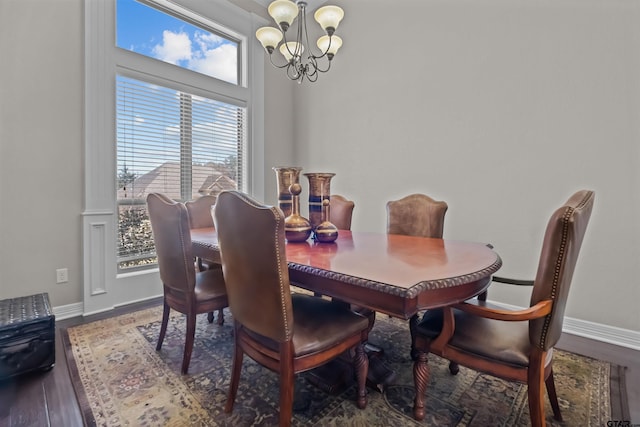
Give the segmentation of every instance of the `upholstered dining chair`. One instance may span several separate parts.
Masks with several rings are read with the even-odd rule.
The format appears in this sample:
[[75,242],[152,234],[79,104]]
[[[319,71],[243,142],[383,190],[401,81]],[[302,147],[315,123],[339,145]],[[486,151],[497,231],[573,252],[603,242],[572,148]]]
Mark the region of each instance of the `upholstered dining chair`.
[[447,202],[441,201],[437,201],[426,195],[422,194],[412,194],[398,200],[387,202],[387,233],[423,237],[442,238],[443,234],[444,222],[445,215],[448,208]]
[[176,202],[159,193],[152,193],[147,196],[147,204],[157,254],[159,270],[164,292],[164,307],[161,328],[156,349],[160,351],[166,333],[170,310],[173,309],[186,315],[186,335],[181,373],[187,375],[195,337],[196,315],[221,309],[228,306],[225,285],[221,268],[197,272],[194,264],[188,216],[186,208],[182,203]]
[[[419,354],[414,366],[414,376],[416,393],[414,411],[416,418],[421,419],[424,415],[424,396],[428,374],[427,354],[432,353],[464,366],[505,379],[528,384],[528,401],[532,427],[545,426],[544,395],[545,384],[554,416],[558,421],[562,420],[553,377],[552,361],[553,349],[561,335],[564,313],[569,291],[577,260],[594,203],[593,191],[582,190],[574,194],[552,214],[545,232],[536,275],[533,285],[529,308],[512,311],[493,306],[485,301],[474,299],[447,308],[428,311],[417,327],[416,344]],[[494,278],[495,281],[526,285],[528,281],[517,281]]]
[[[353,211],[355,207],[355,203],[343,196],[338,194],[332,194],[330,197],[330,222],[334,224],[339,230],[351,230],[352,219]],[[351,305],[351,309],[367,317],[369,321],[369,331],[372,329],[375,323],[375,311],[368,309],[368,308],[356,305]],[[315,296],[320,296],[320,293],[315,293]]]
[[[442,201],[437,201],[426,195],[422,194],[411,194],[398,200],[390,201],[386,204],[387,214],[387,234],[396,234],[422,237],[439,238],[443,238],[444,221],[448,206],[446,202]],[[416,326],[419,320],[419,314],[414,314],[409,321],[411,340],[411,356],[414,361],[417,356],[417,351],[415,348],[415,342]]]
[[343,195],[333,194],[330,197],[330,217],[329,221],[335,225],[338,229],[347,230],[351,230],[352,217],[355,204],[354,202],[345,198]]
[[280,386],[279,425],[288,426],[291,422],[295,374],[318,367],[346,352],[355,349],[353,361],[357,379],[357,405],[363,409],[367,403],[365,383],[369,364],[363,346],[367,338],[368,320],[342,304],[309,295],[291,293],[285,250],[284,217],[279,209],[262,205],[239,191],[226,191],[219,194],[214,214],[222,263],[235,330],[233,363],[228,398],[224,411],[231,412],[236,398],[244,354],[248,355],[258,363],[279,374]]
[[[189,220],[190,229],[213,227],[214,225],[212,214],[212,208],[216,202],[216,197],[211,195],[204,195],[196,199],[184,203],[187,209]],[[221,265],[217,263],[196,257],[196,264],[198,271],[202,271],[215,268],[220,269]],[[224,316],[223,309],[218,310],[218,324],[221,325],[224,323]],[[212,323],[214,319],[214,312],[207,313],[209,323]]]
[[[212,227],[214,226],[212,214],[212,208],[216,202],[216,196],[205,195],[196,199],[185,202],[185,206],[187,209],[189,220],[189,225],[191,229]],[[197,258],[196,260],[199,272],[212,267],[220,268],[220,264],[216,264]]]

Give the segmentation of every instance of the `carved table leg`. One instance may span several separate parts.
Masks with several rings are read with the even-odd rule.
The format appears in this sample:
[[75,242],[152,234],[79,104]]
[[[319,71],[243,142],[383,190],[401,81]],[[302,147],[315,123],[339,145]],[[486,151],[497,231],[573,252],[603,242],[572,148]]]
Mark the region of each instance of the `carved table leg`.
[[419,420],[423,420],[425,415],[425,400],[426,388],[429,378],[428,353],[426,352],[419,351],[413,368],[415,388],[414,415],[415,419]]
[[354,359],[354,363],[355,367],[358,386],[357,406],[361,409],[365,408],[367,404],[367,396],[366,383],[367,377],[366,373],[368,370],[369,360],[364,350],[364,346],[361,344],[356,347],[356,351]]

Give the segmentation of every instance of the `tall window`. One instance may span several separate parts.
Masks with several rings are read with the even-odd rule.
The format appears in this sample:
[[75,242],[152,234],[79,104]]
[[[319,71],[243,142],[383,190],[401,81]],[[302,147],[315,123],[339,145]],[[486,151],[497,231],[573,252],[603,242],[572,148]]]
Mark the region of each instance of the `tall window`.
[[[241,101],[236,104],[228,102],[228,96],[222,96],[202,86],[191,92],[185,84],[206,86],[207,79],[214,79],[237,85],[241,78],[238,41],[192,17],[177,15],[179,11],[159,10],[133,0],[117,0],[116,46],[125,51],[116,73],[116,135],[117,155],[115,172],[118,210],[117,239],[117,259],[119,272],[139,269],[155,263],[155,252],[146,205],[146,196],[152,192],[160,192],[175,200],[186,201],[208,194],[216,195],[224,189],[245,189],[245,172],[246,108]],[[207,78],[193,77],[193,73],[204,74]],[[184,80],[175,84],[176,76]],[[138,59],[140,55],[153,60]]]

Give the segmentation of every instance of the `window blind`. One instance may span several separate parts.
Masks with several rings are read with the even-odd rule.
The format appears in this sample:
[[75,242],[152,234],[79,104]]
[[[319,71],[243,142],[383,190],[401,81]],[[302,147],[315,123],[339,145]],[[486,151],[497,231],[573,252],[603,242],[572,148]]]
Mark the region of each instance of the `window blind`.
[[155,263],[155,252],[146,206],[146,196],[152,192],[160,192],[175,200],[182,201],[192,200],[206,194],[216,195],[227,189],[243,189],[246,109],[234,105],[118,75],[116,81],[117,176],[118,226],[118,270],[125,270]]

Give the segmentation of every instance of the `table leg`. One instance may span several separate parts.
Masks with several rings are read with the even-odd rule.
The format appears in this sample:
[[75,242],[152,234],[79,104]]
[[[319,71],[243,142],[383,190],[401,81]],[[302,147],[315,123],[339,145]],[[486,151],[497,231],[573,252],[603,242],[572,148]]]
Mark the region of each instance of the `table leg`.
[[419,351],[415,362],[413,371],[414,375],[415,390],[414,411],[414,417],[418,420],[423,420],[425,415],[425,400],[426,388],[429,378],[428,353],[426,352]]
[[356,350],[355,359],[356,375],[358,386],[357,406],[361,409],[365,408],[367,404],[367,396],[365,382],[366,384],[366,379],[365,372],[368,371],[369,361],[367,356],[365,353],[363,345],[357,345]]

